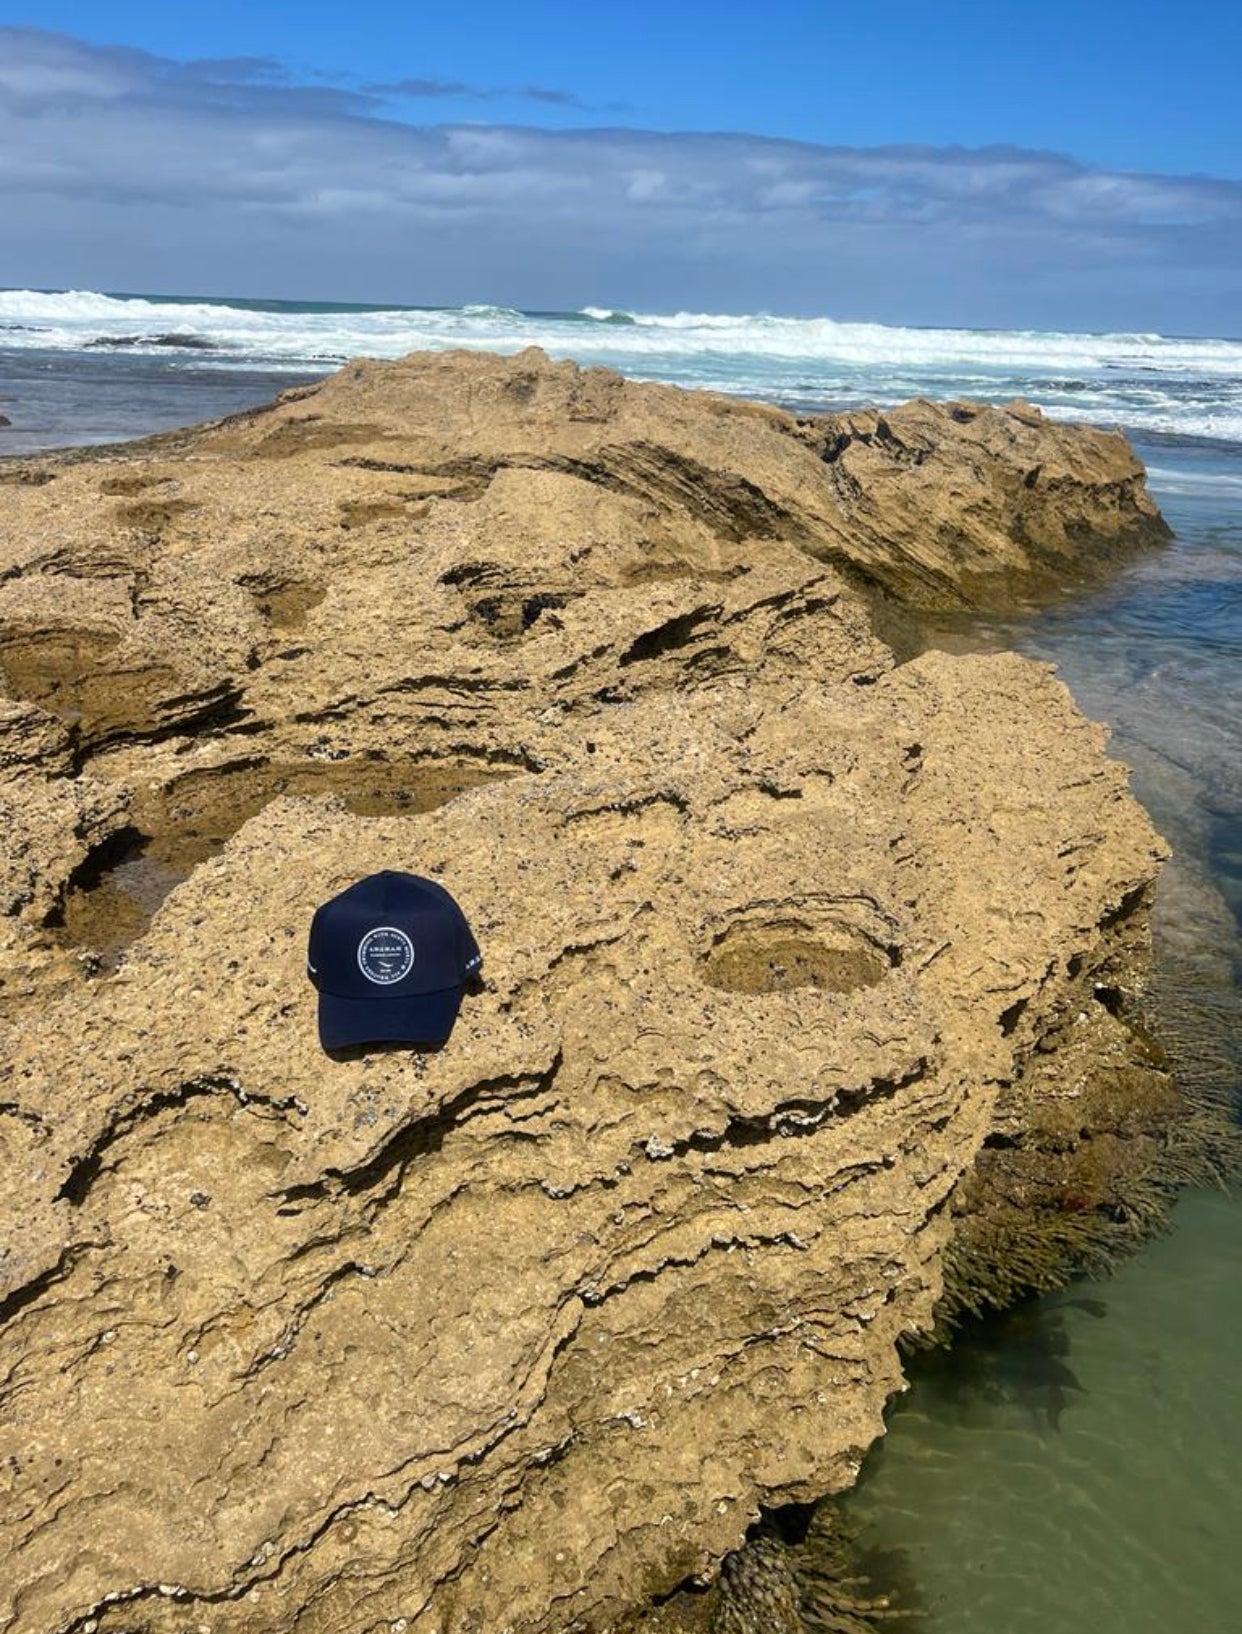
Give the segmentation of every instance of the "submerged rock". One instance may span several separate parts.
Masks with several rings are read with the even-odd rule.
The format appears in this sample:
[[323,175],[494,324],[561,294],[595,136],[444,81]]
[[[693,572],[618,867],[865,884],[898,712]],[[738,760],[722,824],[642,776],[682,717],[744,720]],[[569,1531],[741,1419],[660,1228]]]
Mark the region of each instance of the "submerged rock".
[[121,349],[143,347],[194,350],[218,350],[218,344],[206,337],[188,332],[167,332],[165,333],[97,337],[84,343],[87,349]]
[[[980,1150],[1031,1102],[1061,1108],[1118,1057],[1118,1005],[1092,1000],[1142,980],[1148,901],[1163,849],[1092,726],[1047,667],[1012,658],[898,657],[880,635],[886,601],[961,607],[1068,576],[1163,529],[1123,439],[1045,424],[1031,409],[946,405],[813,420],[524,355],[508,360],[462,354],[353,366],[260,412],[141,446],[11,466],[0,539],[0,811],[7,837],[0,879],[0,1160],[6,1216],[0,1256],[0,1621],[15,1631],[126,1630],[594,1630],[720,1565],[760,1510],[849,1487],[900,1378],[899,1343],[931,1329],[945,1252]],[[331,1061],[318,1050],[303,951],[312,909],[358,876],[388,865],[440,878],[464,906],[487,962],[447,1049]],[[1177,1115],[1157,1068],[1139,1124]],[[140,912],[85,910],[109,888],[141,898]],[[735,1563],[739,1584],[781,1579]]]

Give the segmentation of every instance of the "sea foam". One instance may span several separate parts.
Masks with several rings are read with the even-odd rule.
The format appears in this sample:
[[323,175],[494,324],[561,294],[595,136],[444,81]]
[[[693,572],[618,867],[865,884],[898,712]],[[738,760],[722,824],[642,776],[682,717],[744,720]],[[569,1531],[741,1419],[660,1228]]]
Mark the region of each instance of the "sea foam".
[[[395,357],[413,350],[464,346],[508,352],[538,344],[555,356],[611,365],[631,375],[778,399],[814,408],[890,403],[913,395],[978,397],[990,401],[1023,394],[1056,416],[1125,424],[1147,430],[1242,440],[1242,341],[1132,333],[1097,334],[928,328],[758,314],[646,313],[590,305],[574,312],[526,312],[491,304],[446,308],[191,299],[68,291],[0,290],[0,346],[66,352],[123,341],[126,351],[162,354],[168,367],[314,369],[355,356]],[[188,343],[179,359],[168,337],[183,337]]]

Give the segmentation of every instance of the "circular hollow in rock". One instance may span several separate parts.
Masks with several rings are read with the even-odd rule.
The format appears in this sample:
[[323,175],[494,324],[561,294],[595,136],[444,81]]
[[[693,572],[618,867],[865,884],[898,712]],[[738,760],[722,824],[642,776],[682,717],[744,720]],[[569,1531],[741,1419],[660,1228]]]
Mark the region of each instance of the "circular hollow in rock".
[[281,629],[300,629],[305,625],[311,612],[324,600],[327,594],[327,586],[311,581],[292,580],[281,583],[248,585],[260,612],[274,626]]
[[727,991],[748,994],[775,993],[808,986],[842,994],[878,984],[899,960],[898,953],[850,924],[827,921],[813,925],[794,917],[734,922],[717,934],[701,962],[703,977],[712,986]]

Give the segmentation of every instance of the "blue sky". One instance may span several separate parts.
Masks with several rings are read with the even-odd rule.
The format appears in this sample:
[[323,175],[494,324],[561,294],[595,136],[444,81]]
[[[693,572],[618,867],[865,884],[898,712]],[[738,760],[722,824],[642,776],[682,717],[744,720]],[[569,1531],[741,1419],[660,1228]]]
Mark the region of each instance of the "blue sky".
[[567,4],[340,4],[183,6],[135,1],[0,3],[0,281],[321,298],[790,311],[891,321],[1238,333],[1242,326],[1242,127],[1235,114],[1242,8],[1217,3],[1004,6],[899,0],[846,12],[823,4]]
[[98,44],[124,43],[180,58],[270,57],[306,74],[336,71],[363,83],[412,79],[498,90],[531,86],[575,97],[584,107],[532,103],[516,96],[409,98],[401,115],[414,120],[531,118],[555,126],[605,122],[663,130],[740,131],[832,144],[1011,145],[1068,152],[1090,164],[1235,177],[1242,175],[1242,123],[1236,111],[1242,51],[1242,7],[1218,0],[1152,5],[1139,0],[1044,0],[1030,7],[964,0],[893,0],[849,7],[799,0],[766,5],[736,0],[630,0],[622,5],[570,0],[375,3],[276,5],[228,0],[189,5],[147,0],[39,0],[31,5],[0,4],[0,21],[66,31]]

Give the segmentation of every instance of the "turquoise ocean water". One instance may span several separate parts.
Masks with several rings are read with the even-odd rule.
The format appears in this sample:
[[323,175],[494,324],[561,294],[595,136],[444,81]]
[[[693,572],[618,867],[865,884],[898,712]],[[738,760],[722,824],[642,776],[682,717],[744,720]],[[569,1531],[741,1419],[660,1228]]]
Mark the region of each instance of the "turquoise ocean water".
[[[529,344],[640,376],[742,393],[812,410],[927,396],[1002,401],[1020,394],[1058,417],[1125,427],[1148,467],[1150,487],[1177,535],[1168,549],[1139,560],[1106,586],[1028,619],[974,626],[968,640],[1012,647],[1055,662],[1087,713],[1113,726],[1113,747],[1176,852],[1162,886],[1158,928],[1161,1001],[1223,1061],[1225,1090],[1238,1090],[1242,1013],[1242,340],[901,328],[748,315],[515,312],[497,308],[419,309],[0,290],[0,448],[13,452],[129,437],[235,411],[356,355],[393,356],[422,347],[472,346],[511,352]],[[1084,1284],[969,1332],[948,1358],[925,1367],[892,1411],[889,1434],[869,1458],[853,1508],[878,1563],[915,1583],[922,1634],[1232,1634],[1242,1628],[1242,1417],[1235,1407],[1242,1368],[1242,1204],[1225,1194],[1194,1195],[1179,1204],[1174,1231],[1102,1284]]]

